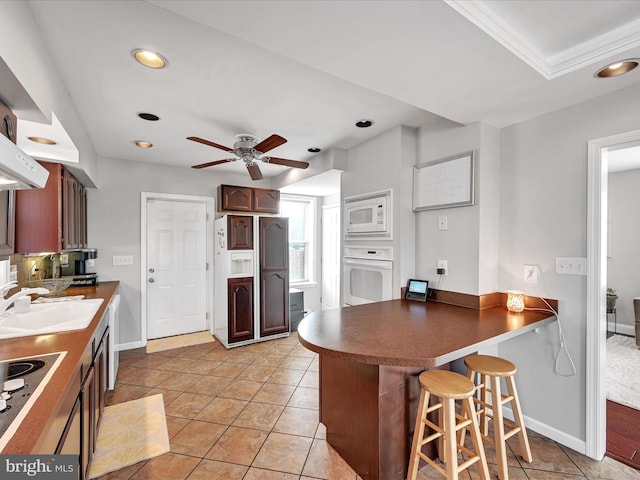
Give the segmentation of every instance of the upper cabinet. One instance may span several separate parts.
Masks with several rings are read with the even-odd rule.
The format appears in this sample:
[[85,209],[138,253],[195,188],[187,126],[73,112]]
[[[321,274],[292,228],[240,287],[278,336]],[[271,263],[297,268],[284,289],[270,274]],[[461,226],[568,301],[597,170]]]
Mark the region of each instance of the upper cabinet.
[[227,185],[220,185],[218,189],[218,199],[219,211],[232,211],[252,213],[270,213],[275,214],[279,213],[279,206],[280,192],[275,190]]
[[87,247],[87,226],[86,191],[83,185],[66,169],[59,163],[40,162],[49,172],[49,177],[44,189],[25,190],[16,192],[16,253],[50,252]]

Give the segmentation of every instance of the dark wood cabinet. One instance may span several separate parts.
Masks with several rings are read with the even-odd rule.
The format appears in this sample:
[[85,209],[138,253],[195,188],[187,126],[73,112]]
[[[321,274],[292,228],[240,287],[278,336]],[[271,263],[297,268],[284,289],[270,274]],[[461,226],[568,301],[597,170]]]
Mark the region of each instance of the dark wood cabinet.
[[96,400],[95,395],[95,371],[93,365],[89,370],[82,386],[80,395],[81,413],[80,423],[81,428],[80,480],[88,479],[91,460],[94,449],[95,404]]
[[241,278],[234,278],[228,279],[228,338],[229,343],[251,340],[254,338],[254,317],[253,298],[254,294],[253,287],[253,277],[245,277]]
[[226,185],[220,185],[218,198],[219,208],[222,211],[233,211],[252,212],[252,205],[253,201],[252,196],[252,190],[250,187],[246,187]]
[[94,365],[95,379],[94,383],[95,393],[94,411],[93,440],[94,452],[97,440],[98,428],[106,404],[106,400],[108,389],[108,362],[109,336],[110,334],[108,326],[99,344],[94,357]]
[[15,251],[19,253],[50,252],[57,252],[65,249],[82,248],[87,246],[87,228],[86,190],[79,181],[59,163],[40,162],[49,172],[49,177],[44,188],[38,189],[17,191],[15,204],[16,220]]
[[227,246],[228,250],[248,250],[253,249],[253,216],[228,215],[228,225]]
[[288,248],[288,219],[280,217],[259,217],[259,226],[260,250],[259,252],[260,272],[260,336],[265,336],[289,332],[289,293]]
[[254,188],[253,191],[253,211],[257,213],[271,213],[275,214],[279,213],[280,192],[277,190]]
[[220,185],[218,189],[218,211],[234,211],[252,213],[271,213],[275,214],[279,213],[280,192],[276,190],[239,186],[225,185]]

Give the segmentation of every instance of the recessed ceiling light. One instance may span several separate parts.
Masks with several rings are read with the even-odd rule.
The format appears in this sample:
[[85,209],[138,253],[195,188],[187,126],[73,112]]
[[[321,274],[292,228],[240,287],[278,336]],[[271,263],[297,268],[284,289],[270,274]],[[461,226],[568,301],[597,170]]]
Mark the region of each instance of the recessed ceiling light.
[[135,141],[135,143],[138,147],[143,148],[149,148],[153,147],[153,144],[151,142],[139,140],[137,141]]
[[321,149],[317,147],[311,147],[310,149],[309,147],[307,151],[311,153],[316,153],[321,152]]
[[640,61],[639,59],[629,59],[613,63],[602,68],[597,71],[594,76],[598,78],[606,78],[615,77],[626,73],[636,68]]
[[133,57],[140,63],[145,66],[156,69],[160,69],[166,67],[168,64],[167,60],[161,55],[155,52],[149,50],[141,49],[137,49],[132,51]]
[[41,144],[50,145],[55,145],[58,143],[57,142],[47,138],[43,137],[34,136],[30,136],[28,137],[27,137],[30,141]]
[[363,119],[356,122],[355,125],[360,128],[367,128],[373,125],[375,123],[372,121],[367,119]]
[[157,121],[161,118],[160,117],[151,113],[141,112],[137,114],[139,118],[149,121]]

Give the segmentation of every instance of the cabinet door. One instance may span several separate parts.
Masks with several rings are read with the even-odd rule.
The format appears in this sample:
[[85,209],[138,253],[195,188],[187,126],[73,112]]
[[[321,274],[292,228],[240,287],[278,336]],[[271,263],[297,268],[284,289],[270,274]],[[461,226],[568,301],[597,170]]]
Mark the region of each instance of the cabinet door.
[[103,335],[102,339],[96,351],[94,363],[94,375],[95,373],[94,386],[95,390],[94,395],[93,434],[93,450],[95,450],[97,439],[99,425],[106,402],[106,398],[108,386],[108,355],[109,329],[108,327]]
[[95,371],[92,366],[88,372],[81,390],[81,450],[80,461],[81,465],[80,476],[81,479],[88,479],[92,455],[94,448],[94,429],[95,422],[94,418],[95,410]]
[[67,249],[72,248],[78,248],[78,227],[77,223],[78,191],[78,182],[69,172],[65,170],[63,176],[63,199],[62,206],[63,228],[63,248]]
[[289,287],[288,270],[283,270],[279,271],[262,271],[260,277],[261,282],[260,287],[260,337],[265,336],[289,332]]
[[260,270],[288,270],[289,266],[288,257],[288,219],[280,217],[259,217],[260,261]]
[[230,210],[231,211],[235,211],[252,212],[252,189],[249,187],[245,187],[225,185],[221,185],[219,189],[219,209],[222,211]]
[[44,188],[40,189],[22,190],[16,191],[16,197],[15,252],[20,253],[51,252],[59,252],[62,248],[62,212],[63,166],[57,163],[39,162],[48,170],[50,175]]
[[87,190],[79,183],[79,205],[78,218],[79,248],[85,248],[88,246],[87,225]]
[[253,211],[257,213],[272,213],[277,214],[279,211],[280,192],[276,190],[253,188]]
[[228,215],[228,237],[227,242],[228,246],[228,250],[242,250],[253,249],[253,217],[249,216]]
[[253,290],[253,278],[250,277],[228,279],[228,333],[229,343],[254,339]]
[[[82,442],[81,417],[81,398],[78,396],[72,410],[58,445],[55,451],[55,454],[60,454],[73,455],[77,457],[77,468],[80,467],[81,448]],[[81,477],[83,470],[81,468],[79,472],[79,479]]]

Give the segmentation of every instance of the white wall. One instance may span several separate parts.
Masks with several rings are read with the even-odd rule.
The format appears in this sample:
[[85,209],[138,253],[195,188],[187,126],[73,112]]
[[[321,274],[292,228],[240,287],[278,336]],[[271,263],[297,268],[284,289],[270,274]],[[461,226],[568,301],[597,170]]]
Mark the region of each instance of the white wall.
[[[585,438],[585,407],[586,305],[586,277],[555,274],[555,256],[586,256],[587,242],[587,141],[637,129],[640,104],[640,84],[579,104],[503,129],[501,135],[499,262],[499,289],[521,288],[531,295],[559,299],[559,309],[568,347],[576,363],[577,376],[565,377],[554,373],[554,356],[558,350],[557,325],[553,324],[538,335],[528,335],[500,344],[499,354],[518,365],[517,381],[524,413],[542,425],[553,427],[555,432],[542,432],[576,448]],[[538,285],[523,284],[523,264],[537,264],[540,269]],[[567,364],[563,359],[560,366],[567,372]]]
[[637,212],[640,201],[640,169],[608,174],[608,209],[611,214],[612,225],[611,234],[612,243],[611,247],[612,255],[607,261],[608,275],[607,286],[616,290],[618,297],[616,305],[617,320],[619,333],[634,334],[635,319],[633,301],[633,297],[640,297],[640,249],[638,239],[640,239],[640,218]]
[[[120,280],[121,306],[120,318],[121,326],[119,343],[123,344],[141,341],[140,266],[141,218],[140,205],[142,192],[164,193],[216,197],[216,189],[219,184],[242,185],[271,188],[267,180],[252,182],[247,175],[219,174],[203,171],[99,157],[99,189],[88,189],[88,235],[90,247],[98,249],[98,257],[94,271],[98,273],[100,281],[113,280]],[[112,266],[112,255],[134,255],[134,264],[130,266]]]

